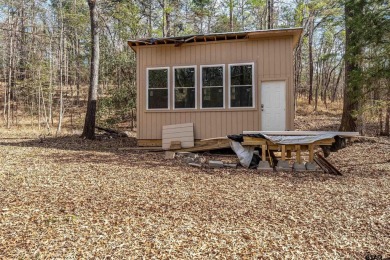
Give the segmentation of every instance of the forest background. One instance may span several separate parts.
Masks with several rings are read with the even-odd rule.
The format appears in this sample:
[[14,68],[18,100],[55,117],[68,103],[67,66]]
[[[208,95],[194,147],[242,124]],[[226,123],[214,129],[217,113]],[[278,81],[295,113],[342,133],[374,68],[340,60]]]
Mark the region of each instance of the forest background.
[[[327,107],[329,103],[343,101],[343,115],[340,130],[365,132],[366,124],[374,125],[374,133],[380,135],[390,135],[390,3],[385,0],[284,0],[148,0],[144,1],[122,0],[100,0],[96,2],[100,40],[100,61],[97,112],[97,125],[112,126],[124,122],[128,128],[136,128],[136,55],[127,45],[127,40],[151,37],[162,37],[235,31],[242,31],[280,28],[303,27],[303,33],[294,52],[294,78],[295,98],[313,106],[314,113],[320,104]],[[91,27],[88,0],[0,0],[0,90],[1,126],[11,128],[29,126],[43,130],[49,134],[60,134],[64,126],[68,128],[80,128],[83,122],[86,109],[91,57]]]

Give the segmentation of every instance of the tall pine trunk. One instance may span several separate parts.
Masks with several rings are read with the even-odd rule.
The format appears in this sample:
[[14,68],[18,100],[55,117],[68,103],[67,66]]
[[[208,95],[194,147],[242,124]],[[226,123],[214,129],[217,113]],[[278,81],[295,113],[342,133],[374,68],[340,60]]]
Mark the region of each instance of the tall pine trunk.
[[100,57],[99,48],[99,42],[98,21],[98,17],[96,5],[96,0],[88,0],[88,2],[90,13],[91,33],[92,49],[91,53],[90,76],[90,81],[88,97],[87,113],[86,114],[84,128],[81,137],[84,137],[88,139],[95,139],[95,125],[96,121],[97,99],[97,94],[99,70],[99,55]]
[[345,18],[346,38],[345,61],[345,80],[344,97],[343,112],[339,131],[357,131],[358,127],[358,121],[359,107],[362,91],[362,83],[360,79],[361,75],[361,69],[358,61],[362,51],[360,35],[358,26],[360,26],[359,21],[363,15],[363,9],[366,1],[362,0],[357,1],[349,0],[345,2]]

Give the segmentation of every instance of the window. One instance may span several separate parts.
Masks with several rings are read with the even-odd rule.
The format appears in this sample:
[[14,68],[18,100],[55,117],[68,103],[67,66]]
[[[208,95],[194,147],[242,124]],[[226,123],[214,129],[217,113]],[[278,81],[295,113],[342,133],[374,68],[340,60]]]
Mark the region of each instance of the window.
[[201,96],[201,108],[224,108],[224,79],[225,81],[224,72],[224,65],[213,65],[211,66],[201,66],[201,87],[202,91]]
[[196,108],[196,67],[174,67],[174,107],[181,109]]
[[148,90],[147,103],[147,109],[168,109],[169,107],[169,68],[151,68],[147,70],[147,86]]
[[233,64],[229,65],[229,71],[230,79],[229,77],[230,93],[230,107],[253,107],[254,102],[253,101],[253,96],[254,89],[253,78],[254,64],[252,63],[250,64]]

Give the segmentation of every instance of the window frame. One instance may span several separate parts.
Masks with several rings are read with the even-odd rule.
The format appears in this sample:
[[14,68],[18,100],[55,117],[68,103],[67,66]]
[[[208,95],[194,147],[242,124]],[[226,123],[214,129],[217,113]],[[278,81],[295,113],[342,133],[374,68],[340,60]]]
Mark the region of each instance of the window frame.
[[[200,65],[200,108],[203,109],[225,109],[226,107],[225,95],[226,79],[226,73],[225,75],[226,68],[225,70],[226,65],[224,64],[211,64],[207,65]],[[222,86],[208,86],[204,88],[218,88],[222,87],[222,91],[223,105],[222,107],[203,107],[203,68],[207,68],[210,67],[222,67],[223,69],[223,77]]]
[[[229,84],[228,91],[228,108],[231,109],[243,109],[254,108],[256,107],[255,84],[255,76],[256,78],[255,71],[255,63],[253,62],[247,62],[245,63],[238,63],[228,64],[228,86]],[[232,86],[231,81],[231,67],[234,66],[244,66],[246,65],[252,65],[252,106],[238,107],[232,107],[231,104],[231,90]],[[237,85],[236,87],[240,87],[241,85]],[[248,86],[246,85],[242,85],[243,86]]]
[[[173,91],[173,109],[176,110],[193,110],[198,108],[197,99],[198,99],[197,94],[198,94],[197,87],[198,89],[197,78],[197,66],[195,65],[187,65],[183,66],[172,66],[173,74],[172,87],[173,85],[172,93]],[[175,81],[175,73],[176,69],[180,69],[183,68],[194,68],[194,87],[193,87],[195,90],[195,99],[194,104],[196,105],[192,108],[176,108],[175,105],[175,100],[176,102],[175,95],[176,86]],[[191,89],[192,88],[186,87],[184,87],[185,88]],[[184,88],[182,87],[180,87],[180,88]]]
[[[149,67],[147,68],[146,69],[146,110],[151,111],[163,111],[170,110],[170,67]],[[168,98],[167,103],[168,101],[168,107],[166,108],[149,108],[149,89],[150,91],[149,84],[149,71],[152,70],[164,70],[162,69],[167,69],[167,92]],[[166,89],[164,88],[151,88],[154,89]]]

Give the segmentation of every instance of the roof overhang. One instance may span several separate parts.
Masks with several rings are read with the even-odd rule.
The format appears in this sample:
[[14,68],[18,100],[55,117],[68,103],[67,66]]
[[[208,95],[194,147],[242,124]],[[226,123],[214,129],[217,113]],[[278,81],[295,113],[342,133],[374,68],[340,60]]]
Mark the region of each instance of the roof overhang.
[[285,29],[280,29],[260,30],[254,31],[232,32],[221,33],[205,34],[191,35],[174,37],[156,38],[148,38],[133,40],[128,40],[128,45],[135,51],[135,46],[160,45],[173,45],[178,47],[186,43],[210,42],[231,40],[250,39],[266,38],[270,37],[274,37],[293,36],[293,47],[295,47],[299,40],[303,30],[302,28],[287,28]]

